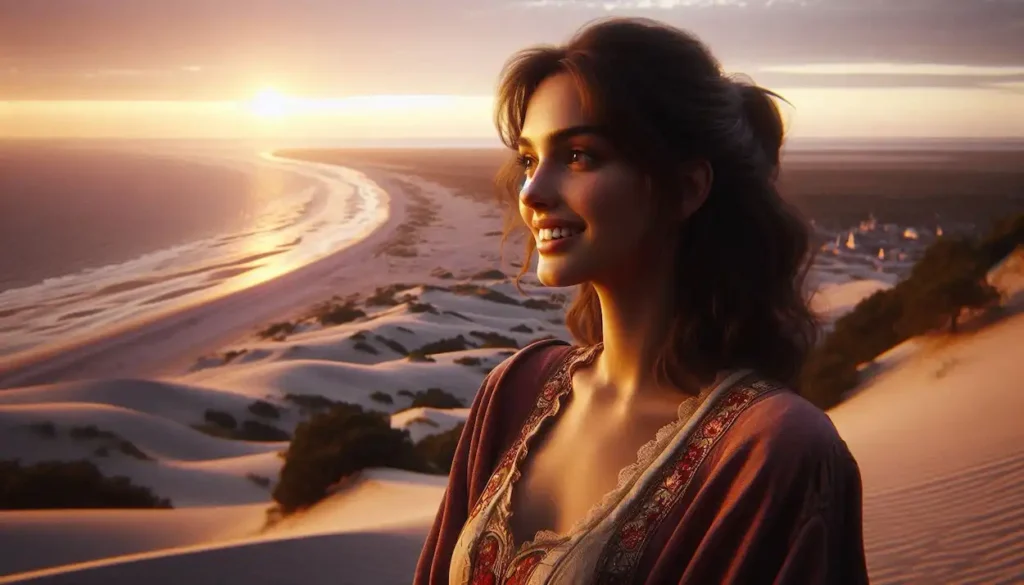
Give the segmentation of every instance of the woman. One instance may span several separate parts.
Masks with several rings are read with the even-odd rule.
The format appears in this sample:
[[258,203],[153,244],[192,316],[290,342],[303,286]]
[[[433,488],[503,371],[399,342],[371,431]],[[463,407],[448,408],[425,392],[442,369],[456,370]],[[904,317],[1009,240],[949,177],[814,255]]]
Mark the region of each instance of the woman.
[[519,154],[503,180],[516,225],[530,229],[527,253],[538,252],[537,276],[545,286],[580,286],[565,320],[578,346],[543,341],[526,347],[490,373],[478,394],[457,449],[446,494],[417,566],[415,584],[504,584],[675,583],[691,585],[867,583],[861,527],[861,483],[857,465],[826,415],[791,390],[817,327],[801,291],[809,260],[808,230],[774,188],[783,126],[771,92],[727,78],[706,48],[690,34],[652,21],[615,19],[589,24],[564,46],[535,48],[519,53],[505,66],[499,88],[496,121],[504,142]]

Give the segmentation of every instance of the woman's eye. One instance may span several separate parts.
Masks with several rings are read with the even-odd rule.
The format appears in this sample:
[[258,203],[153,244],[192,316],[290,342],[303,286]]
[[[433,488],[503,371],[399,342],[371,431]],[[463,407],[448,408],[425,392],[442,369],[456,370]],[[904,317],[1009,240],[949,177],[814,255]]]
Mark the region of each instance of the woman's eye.
[[521,154],[517,156],[517,164],[528,174],[532,171],[535,164],[534,159],[530,156]]
[[579,149],[575,149],[569,152],[569,160],[570,164],[575,165],[584,169],[590,168],[594,162],[594,158],[587,152]]

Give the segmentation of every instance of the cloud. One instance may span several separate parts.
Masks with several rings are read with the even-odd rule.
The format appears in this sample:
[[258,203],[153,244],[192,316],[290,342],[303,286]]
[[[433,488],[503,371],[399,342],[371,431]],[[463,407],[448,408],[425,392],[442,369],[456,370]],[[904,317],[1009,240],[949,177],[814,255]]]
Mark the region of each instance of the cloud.
[[[768,78],[834,86],[841,83],[894,84],[902,83],[973,84],[981,76],[947,70],[892,72],[862,70],[858,73],[827,70],[847,64],[936,64],[940,67],[1024,67],[1024,0],[376,0],[369,2],[326,0],[165,0],[0,0],[0,70],[13,66],[21,73],[5,76],[0,91],[14,99],[46,99],[149,96],[155,99],[220,99],[232,91],[247,94],[266,83],[292,93],[330,96],[405,92],[478,94],[491,92],[501,65],[514,51],[533,44],[562,42],[589,19],[612,15],[653,17],[696,33],[725,64],[744,63],[748,73],[763,72]],[[769,69],[813,65],[818,71]],[[151,70],[174,73],[128,75],[123,72]]]
[[764,72],[814,75],[847,75],[946,76],[986,77],[1024,76],[1024,66],[994,66],[956,65],[932,63],[894,63],[877,62],[873,63],[818,63],[769,65],[758,68]]

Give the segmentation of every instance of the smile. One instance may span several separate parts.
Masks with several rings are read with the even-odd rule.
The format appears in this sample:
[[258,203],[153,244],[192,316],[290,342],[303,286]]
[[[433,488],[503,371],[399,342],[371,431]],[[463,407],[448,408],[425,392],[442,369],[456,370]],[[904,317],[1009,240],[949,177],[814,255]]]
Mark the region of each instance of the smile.
[[565,251],[573,246],[575,242],[579,241],[579,235],[585,230],[577,227],[557,227],[555,228],[546,228],[538,230],[536,238],[537,242],[537,250],[541,255],[548,256],[555,255]]
[[539,243],[553,241],[570,238],[583,232],[583,229],[572,227],[560,227],[556,228],[547,228],[538,230],[537,239]]

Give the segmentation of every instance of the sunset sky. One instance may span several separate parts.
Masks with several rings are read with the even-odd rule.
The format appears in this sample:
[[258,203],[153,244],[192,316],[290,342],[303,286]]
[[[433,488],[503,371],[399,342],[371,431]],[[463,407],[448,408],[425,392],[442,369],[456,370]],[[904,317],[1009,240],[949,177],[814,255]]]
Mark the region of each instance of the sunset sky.
[[562,42],[587,20],[614,15],[648,16],[687,28],[707,42],[729,72],[743,72],[788,98],[796,107],[786,107],[793,137],[1024,137],[1024,0],[1003,0],[389,0],[0,0],[0,136],[252,137],[373,138],[413,137],[492,138],[490,98],[501,64],[516,50],[532,44]]

